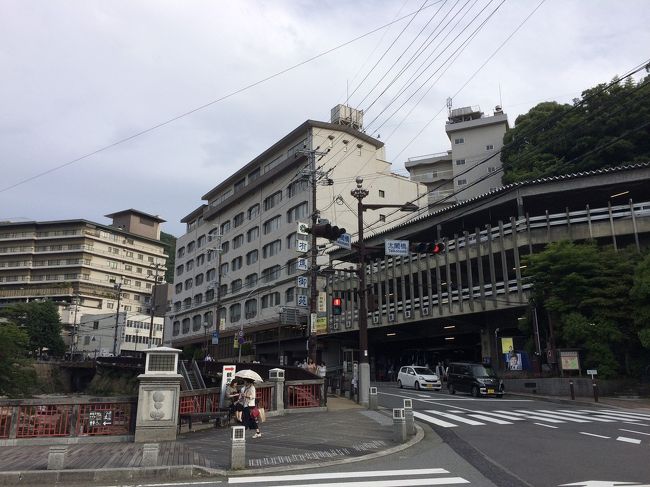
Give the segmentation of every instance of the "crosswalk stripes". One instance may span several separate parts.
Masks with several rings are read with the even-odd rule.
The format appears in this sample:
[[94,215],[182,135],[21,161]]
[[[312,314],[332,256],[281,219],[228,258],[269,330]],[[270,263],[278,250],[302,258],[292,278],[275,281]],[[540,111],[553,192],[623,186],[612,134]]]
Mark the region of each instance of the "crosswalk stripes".
[[[229,477],[228,484],[257,484],[267,487],[286,485],[293,487],[394,487],[427,486],[469,484],[468,480],[458,476],[451,476],[448,470],[441,468],[432,468],[428,469],[416,469],[373,471],[342,472],[298,474],[265,475],[238,477]],[[309,482],[302,484],[296,484],[292,482]]]
[[529,410],[524,409],[487,411],[466,409],[466,410],[453,409],[446,412],[432,409],[428,409],[421,411],[414,411],[414,417],[426,423],[445,428],[453,428],[461,425],[478,426],[483,426],[487,424],[508,425],[518,421],[538,421],[539,425],[574,423],[611,423],[620,422],[648,426],[640,423],[646,420],[650,421],[650,416],[639,413],[629,413],[624,411],[602,410],[572,410],[568,409],[554,410],[549,409]]

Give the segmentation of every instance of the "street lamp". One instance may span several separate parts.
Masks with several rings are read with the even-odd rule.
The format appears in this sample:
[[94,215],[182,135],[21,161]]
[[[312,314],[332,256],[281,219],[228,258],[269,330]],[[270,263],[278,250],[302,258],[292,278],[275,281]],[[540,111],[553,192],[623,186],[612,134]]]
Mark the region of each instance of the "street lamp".
[[373,210],[385,208],[398,208],[402,211],[410,212],[419,210],[416,204],[411,203],[401,204],[364,204],[363,199],[370,194],[368,190],[362,187],[363,179],[359,175],[356,179],[357,186],[350,194],[358,200],[358,242],[357,242],[359,261],[358,275],[359,283],[359,346],[360,350],[359,371],[359,402],[363,405],[367,405],[369,400],[370,371],[368,349],[367,309],[366,298],[366,274],[363,212],[367,210]]

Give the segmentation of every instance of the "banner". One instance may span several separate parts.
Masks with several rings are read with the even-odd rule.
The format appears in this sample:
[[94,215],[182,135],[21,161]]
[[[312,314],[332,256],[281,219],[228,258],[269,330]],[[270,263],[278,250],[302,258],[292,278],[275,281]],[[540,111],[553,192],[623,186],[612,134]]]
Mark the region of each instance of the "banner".
[[228,403],[225,399],[227,388],[230,383],[234,377],[236,370],[236,365],[224,365],[222,371],[222,378],[220,396],[220,401],[219,403],[220,405]]

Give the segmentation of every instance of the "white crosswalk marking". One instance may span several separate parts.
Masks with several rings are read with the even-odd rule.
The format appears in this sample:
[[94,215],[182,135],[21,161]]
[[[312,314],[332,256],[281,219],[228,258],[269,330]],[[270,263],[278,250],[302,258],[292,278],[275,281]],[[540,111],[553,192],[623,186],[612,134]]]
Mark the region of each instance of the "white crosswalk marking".
[[618,413],[614,412],[610,413],[609,412],[605,412],[581,410],[585,412],[589,412],[596,417],[610,419],[617,421],[635,421],[633,422],[643,421],[643,419],[634,417],[633,416],[629,416],[624,413]]
[[501,414],[489,411],[473,411],[480,414],[493,416],[511,421],[524,421],[525,419],[520,417],[516,417],[509,414]]
[[486,415],[482,414],[476,414],[470,413],[468,415],[474,418],[498,424],[513,424],[512,422],[499,419],[494,417],[490,417]]
[[571,412],[567,412],[556,410],[539,410],[540,412],[545,413],[552,413],[560,418],[565,417],[579,419],[587,421],[600,422],[615,422],[610,419],[598,418],[594,416],[585,416],[587,415]]
[[532,413],[526,413],[526,414],[509,411],[498,410],[497,412],[507,414],[524,417],[524,418],[533,419],[540,421],[543,421],[553,423],[564,423],[564,421],[550,418]]
[[[228,484],[240,484],[257,483],[262,484],[266,487],[273,487],[282,485],[286,482],[291,482],[291,487],[397,487],[469,484],[469,480],[456,476],[439,476],[450,474],[447,470],[441,468],[419,469],[373,471],[343,472],[320,473],[287,475],[267,475],[236,477],[228,478]],[[380,479],[380,477],[397,477],[393,479]],[[300,481],[307,482],[303,484],[293,484]],[[317,482],[324,479],[323,483]],[[350,479],[348,482],[342,479]]]
[[602,410],[604,411],[612,413],[618,413],[623,414],[629,416],[638,417],[641,419],[646,420],[650,420],[650,415],[625,411],[625,412],[614,410]]
[[444,421],[440,419],[421,413],[417,411],[414,411],[414,417],[423,421],[443,427],[447,428],[451,427],[455,427],[458,425],[448,422]]
[[433,414],[437,415],[463,423],[474,426],[482,425],[485,424],[478,421],[476,421],[457,415],[448,413],[440,412],[433,410],[426,410],[426,413]]
[[[544,413],[539,411],[535,411],[534,414],[538,416],[569,422],[584,423],[590,422],[587,420],[580,419],[565,417],[561,417],[553,413]],[[517,410],[523,413],[527,413],[527,410]]]
[[636,444],[640,444],[642,440],[638,439],[625,437],[620,436],[615,439],[618,441]]

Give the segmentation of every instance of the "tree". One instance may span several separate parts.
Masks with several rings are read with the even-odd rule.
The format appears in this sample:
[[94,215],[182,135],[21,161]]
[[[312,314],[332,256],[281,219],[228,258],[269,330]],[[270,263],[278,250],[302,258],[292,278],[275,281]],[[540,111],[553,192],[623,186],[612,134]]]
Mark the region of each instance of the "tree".
[[634,320],[635,330],[643,347],[650,350],[650,252],[640,261],[635,270],[633,280],[633,284],[630,295],[635,307]]
[[600,375],[606,378],[615,376],[622,371],[630,373],[631,356],[638,352],[639,336],[634,330],[633,306],[629,297],[636,258],[634,254],[626,251],[617,252],[609,247],[599,247],[594,243],[577,244],[572,242],[550,243],[543,252],[529,256],[525,275],[532,282],[535,302],[547,313],[539,313],[548,326],[552,326],[557,348],[579,348],[585,351],[585,367],[598,368]]
[[160,237],[160,241],[165,245],[168,256],[166,264],[167,268],[165,275],[165,281],[169,283],[174,283],[175,264],[176,242],[177,238],[172,235],[161,231]]
[[606,89],[604,84],[585,90],[582,94],[582,100],[576,98],[574,105],[545,102],[538,104],[527,113],[517,117],[514,128],[504,135],[504,146],[501,155],[504,171],[504,184],[568,173],[611,167],[628,162],[646,162],[650,155],[650,75],[636,84],[631,77]]
[[27,367],[27,362],[26,357],[29,350],[29,337],[25,330],[21,329],[15,324],[3,321],[0,325],[0,395],[8,395],[12,396],[26,393],[36,382],[35,373],[33,369]]
[[49,355],[56,356],[62,356],[65,350],[65,346],[61,334],[61,323],[56,305],[50,301],[39,302],[19,303],[8,306],[0,310],[0,316],[4,317],[11,323],[15,324],[26,332],[29,338],[28,347],[30,351],[39,355],[43,353],[44,349],[47,349]]

